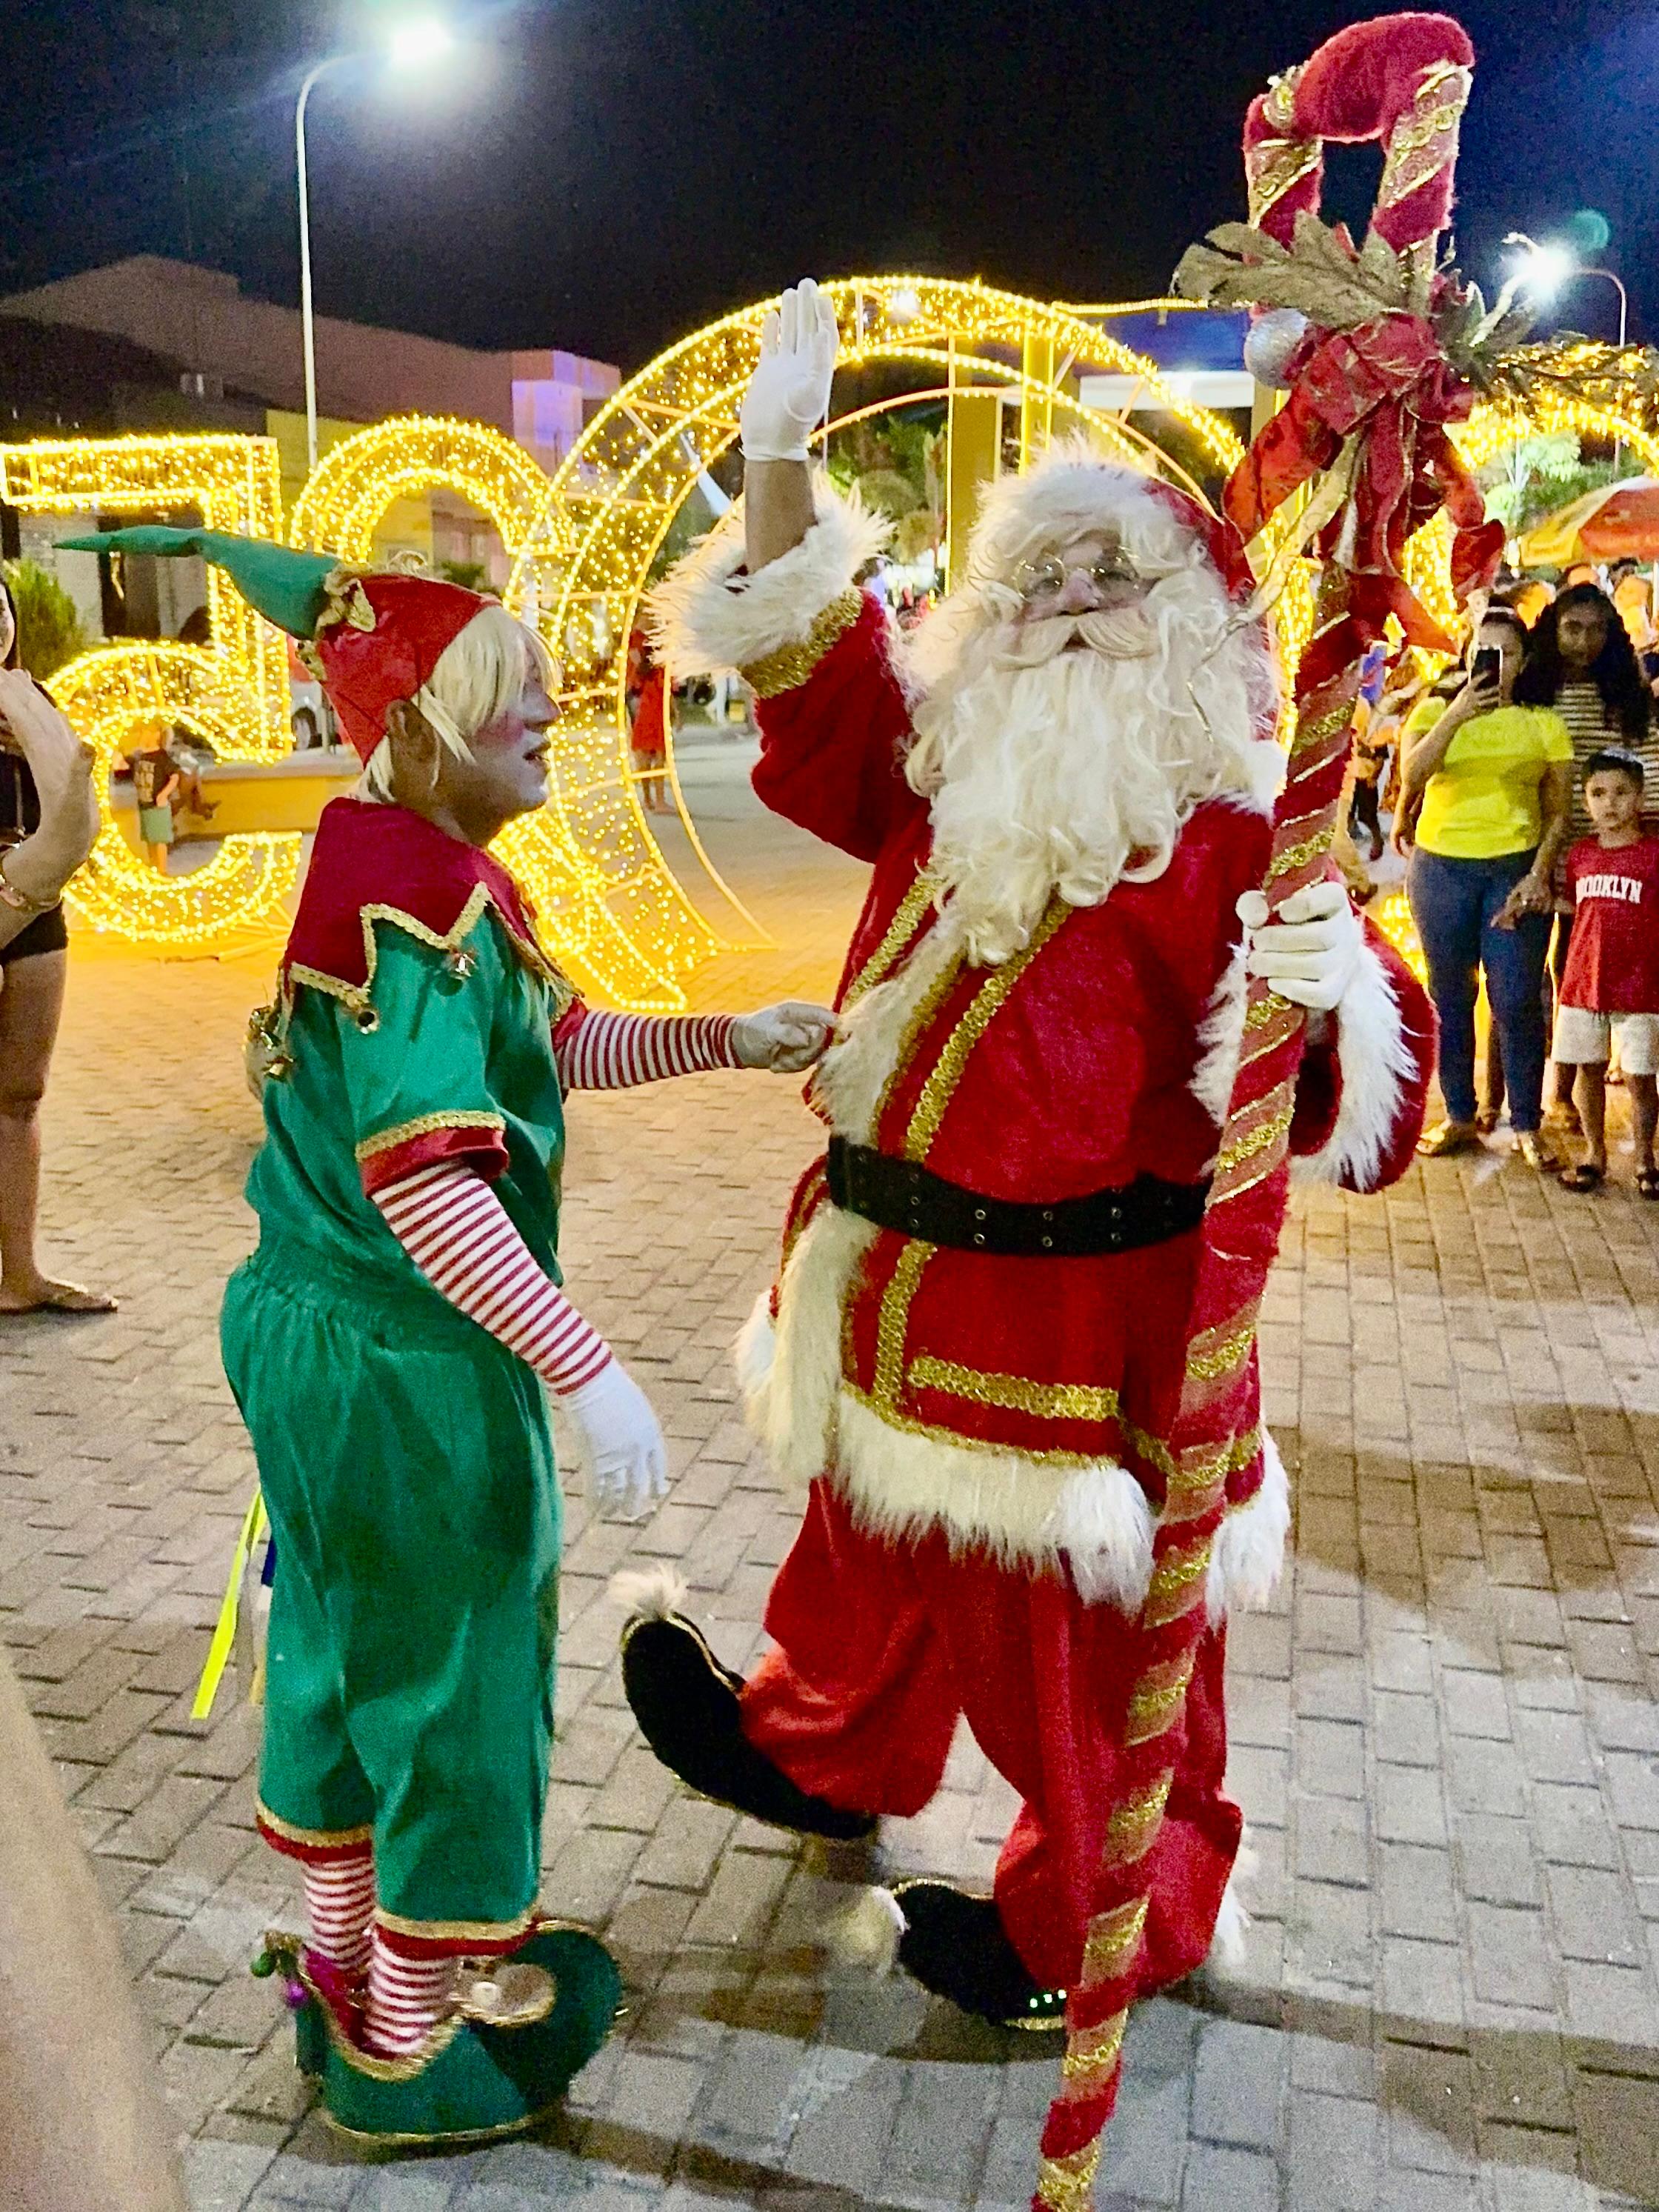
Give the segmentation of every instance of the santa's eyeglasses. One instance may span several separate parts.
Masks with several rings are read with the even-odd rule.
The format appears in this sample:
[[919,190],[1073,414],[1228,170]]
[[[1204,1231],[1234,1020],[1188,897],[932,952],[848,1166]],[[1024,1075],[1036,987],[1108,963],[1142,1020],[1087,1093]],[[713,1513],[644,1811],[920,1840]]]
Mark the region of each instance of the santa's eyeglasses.
[[1011,576],[1012,589],[1028,605],[1060,594],[1073,574],[1082,574],[1101,592],[1142,581],[1142,573],[1127,554],[1106,555],[1091,563],[1067,562],[1054,556],[1018,562]]

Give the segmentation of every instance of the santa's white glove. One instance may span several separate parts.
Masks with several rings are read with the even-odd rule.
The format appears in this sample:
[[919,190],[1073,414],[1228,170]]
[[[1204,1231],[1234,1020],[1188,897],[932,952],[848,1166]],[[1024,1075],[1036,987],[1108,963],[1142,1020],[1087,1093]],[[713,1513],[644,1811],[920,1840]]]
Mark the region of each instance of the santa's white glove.
[[836,1035],[836,1018],[832,1012],[816,1004],[788,1001],[733,1019],[731,1047],[740,1066],[787,1074],[800,1073],[817,1063]]
[[760,359],[745,392],[740,412],[740,444],[745,459],[751,461],[806,461],[808,438],[828,411],[838,343],[836,320],[832,305],[811,279],[784,292],[779,308],[768,314],[763,330]]
[[667,1452],[658,1418],[644,1394],[614,1355],[596,1376],[562,1401],[577,1424],[584,1443],[588,1498],[605,1517],[638,1520],[667,1494]]
[[1323,880],[1291,896],[1270,922],[1267,899],[1259,892],[1247,892],[1237,901],[1237,910],[1248,933],[1247,971],[1268,981],[1277,994],[1312,1012],[1329,1012],[1338,1005],[1357,973],[1364,942],[1363,928],[1342,884]]

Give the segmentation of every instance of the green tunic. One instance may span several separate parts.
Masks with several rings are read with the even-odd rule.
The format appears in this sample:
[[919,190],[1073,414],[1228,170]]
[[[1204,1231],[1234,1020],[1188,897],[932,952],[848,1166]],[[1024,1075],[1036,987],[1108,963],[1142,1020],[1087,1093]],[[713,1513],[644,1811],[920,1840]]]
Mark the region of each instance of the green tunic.
[[389,919],[376,921],[371,1018],[315,985],[298,983],[286,1041],[291,1072],[266,1085],[266,1138],[247,1184],[262,1228],[259,1249],[229,1283],[222,1320],[225,1367],[252,1437],[278,1558],[270,1626],[259,1824],[276,1844],[308,1857],[374,1841],[382,1923],[439,1949],[500,1947],[520,1933],[535,1903],[552,1722],[561,1505],[543,1386],[532,1370],[431,1288],[392,1237],[362,1186],[363,1164],[471,1143],[506,1166],[492,1185],[538,1261],[556,1279],[562,1115],[551,1042],[553,998],[487,908],[457,954]]

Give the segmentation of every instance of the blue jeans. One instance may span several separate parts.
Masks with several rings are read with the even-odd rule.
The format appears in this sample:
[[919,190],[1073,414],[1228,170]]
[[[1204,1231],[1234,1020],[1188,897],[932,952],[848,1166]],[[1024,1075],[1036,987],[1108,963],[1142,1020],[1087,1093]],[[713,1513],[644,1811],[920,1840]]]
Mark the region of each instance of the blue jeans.
[[1454,1121],[1469,1123],[1475,1117],[1474,1017],[1479,974],[1483,969],[1502,1056],[1511,1125],[1519,1133],[1539,1127],[1547,1042],[1541,987],[1552,921],[1547,915],[1523,916],[1511,930],[1495,927],[1495,918],[1515,884],[1527,873],[1534,855],[1529,850],[1487,860],[1453,858],[1433,854],[1419,846],[1412,851],[1407,878],[1408,900],[1427,964],[1430,989],[1439,1020],[1439,1080],[1448,1114]]

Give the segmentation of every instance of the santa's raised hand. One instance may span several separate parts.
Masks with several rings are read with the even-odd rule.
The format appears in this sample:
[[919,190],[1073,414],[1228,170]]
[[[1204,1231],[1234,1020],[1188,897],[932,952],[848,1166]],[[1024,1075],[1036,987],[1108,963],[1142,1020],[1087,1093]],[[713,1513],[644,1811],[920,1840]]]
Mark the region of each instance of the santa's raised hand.
[[807,440],[828,410],[838,344],[837,326],[833,306],[811,279],[784,292],[779,307],[768,315],[763,328],[761,357],[744,394],[740,414],[740,443],[746,461],[807,461]]

